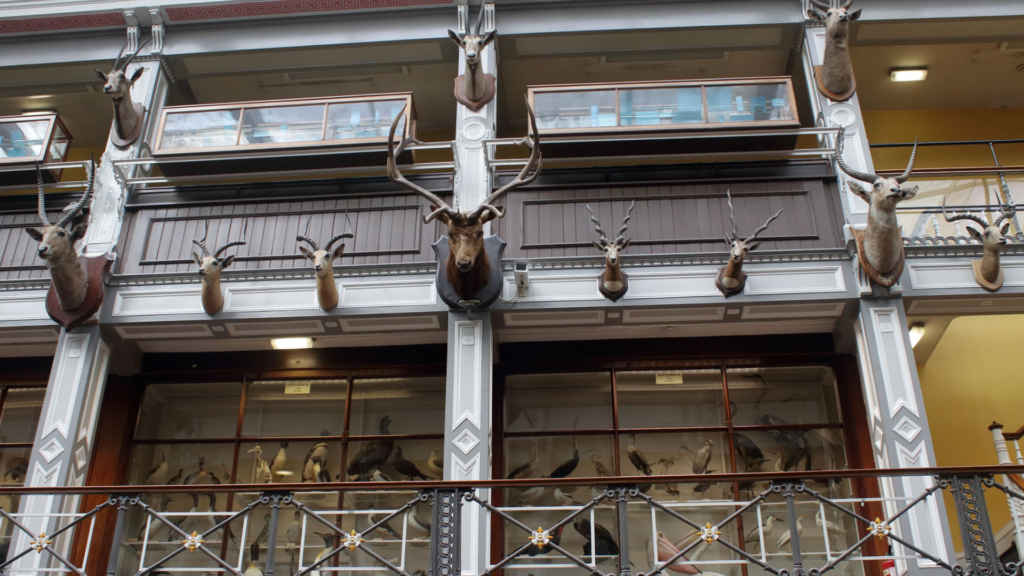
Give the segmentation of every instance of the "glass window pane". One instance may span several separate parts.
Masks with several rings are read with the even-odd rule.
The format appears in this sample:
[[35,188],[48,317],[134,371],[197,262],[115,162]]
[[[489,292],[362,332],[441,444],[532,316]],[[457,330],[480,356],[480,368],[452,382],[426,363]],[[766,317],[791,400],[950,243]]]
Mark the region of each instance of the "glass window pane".
[[844,435],[839,428],[807,429],[780,428],[772,430],[749,430],[737,431],[734,436],[738,467],[740,472],[778,471],[837,470],[847,469],[848,465],[846,458]]
[[[139,485],[156,484],[191,485],[208,484],[229,484],[234,453],[234,443],[183,443],[181,444],[136,444],[133,448],[129,474],[129,484]],[[181,498],[191,498],[189,495]]]
[[[7,487],[24,485],[28,469],[28,460],[31,455],[31,447],[24,448],[6,448],[0,451],[0,462],[4,471],[3,482],[3,486]],[[10,507],[5,504],[1,504],[5,510],[17,510],[17,507]],[[12,496],[0,496],[0,503]]]
[[61,162],[65,157],[70,141],[65,132],[58,122],[54,128],[54,133],[46,159],[49,162]]
[[50,120],[6,122],[0,124],[0,157],[14,158],[19,157],[38,157],[42,155],[46,135]]
[[708,121],[712,123],[768,121],[788,121],[793,120],[787,85],[782,83],[779,84],[757,84],[726,86],[706,86],[708,112]]
[[347,380],[280,380],[276,381],[255,381],[248,384],[242,437],[278,437],[327,435],[332,436],[341,436],[343,432],[347,387]]
[[381,441],[353,441],[348,444],[347,461],[345,468],[347,480],[354,481],[372,479],[380,480],[443,479],[443,440],[400,440],[391,441],[391,450],[386,462],[380,461],[387,452]]
[[[239,483],[252,483],[257,484],[268,483],[264,470],[269,469],[271,478],[274,483],[292,483],[325,481],[338,482],[342,452],[340,440],[305,440],[286,442],[268,442],[262,443],[246,442],[240,443],[237,478]],[[267,465],[265,469],[259,463],[260,459]]]
[[241,109],[231,110],[215,110],[199,112],[180,112],[167,114],[160,149],[202,148],[211,147],[235,146]]
[[735,425],[767,425],[782,426],[788,424],[837,423],[841,422],[834,377],[831,368],[823,366],[743,369],[729,369],[727,373],[730,400],[732,404],[732,418]]
[[513,375],[506,378],[506,402],[505,429],[510,432],[606,429],[612,428],[612,402],[610,372],[593,373]]
[[[616,372],[616,380],[619,408],[619,428],[648,428],[718,426],[725,424],[725,417],[722,376],[719,369],[697,370]],[[659,373],[663,381],[676,377],[681,378],[682,384],[658,384]]]
[[[505,469],[502,473],[504,477],[521,479],[549,477],[592,477],[614,475],[613,435],[602,435],[554,436],[535,438],[509,438],[505,440],[504,450]],[[565,505],[549,486],[544,489],[507,489],[505,495],[505,506],[552,506]],[[581,487],[575,491],[567,488],[561,491],[570,494],[576,501],[585,502],[594,497],[589,487]]]
[[322,136],[324,104],[317,105],[246,108],[243,115],[242,132],[239,145],[320,141]]
[[[386,101],[348,102],[329,105],[327,125],[327,140],[336,140],[370,138],[386,138],[389,134],[391,122],[401,111],[406,102],[405,100]],[[399,124],[395,135],[403,134],[405,121],[403,117]]]
[[[359,379],[354,381],[350,431],[351,436],[377,435],[385,432],[394,435],[432,433],[444,434],[445,377],[420,378]],[[385,425],[382,421],[386,415],[390,422]]]
[[698,123],[704,123],[701,87],[689,87],[687,88],[671,88],[619,90],[619,117],[622,126],[664,125]]
[[611,90],[598,91],[545,92],[538,92],[533,96],[538,129],[555,129],[609,127],[616,126],[615,91]]
[[[731,471],[726,434],[717,432],[690,433],[620,434],[619,452],[621,471],[624,476],[724,473]],[[728,484],[692,485],[655,485],[647,493],[660,500],[670,501],[675,500],[679,501],[727,498]]]
[[136,435],[136,439],[188,439],[211,438],[234,438],[237,430],[238,411],[242,387],[241,383],[210,383],[206,384],[171,384],[151,385],[147,387],[140,414]]
[[44,387],[38,388],[13,388],[8,390],[0,420],[0,441],[7,443],[31,443],[34,439],[46,391]]

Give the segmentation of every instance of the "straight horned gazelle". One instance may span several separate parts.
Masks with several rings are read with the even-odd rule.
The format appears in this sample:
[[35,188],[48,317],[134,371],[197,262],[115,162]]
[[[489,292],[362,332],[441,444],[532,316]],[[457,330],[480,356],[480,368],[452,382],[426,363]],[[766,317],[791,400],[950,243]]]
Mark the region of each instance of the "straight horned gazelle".
[[746,274],[741,270],[746,255],[760,246],[761,242],[755,241],[760,233],[767,229],[772,222],[779,217],[784,210],[780,209],[750,236],[741,240],[738,236],[738,229],[731,197],[731,190],[727,190],[727,202],[729,207],[732,230],[732,234],[725,234],[725,242],[731,248],[727,265],[719,270],[716,280],[716,286],[727,297],[733,295],[743,290],[745,284]]
[[485,8],[482,4],[475,29],[471,28],[465,33],[458,33],[448,29],[448,33],[453,42],[464,49],[466,73],[456,79],[456,97],[465,105],[476,111],[493,98],[495,81],[493,76],[484,73],[482,63],[482,54],[486,46],[494,41],[497,32],[493,30],[484,34],[480,34],[483,24]]
[[[209,222],[207,220],[203,238],[199,240],[192,239],[192,242],[202,250],[203,255],[193,252],[193,259],[199,266],[199,273],[202,283],[201,299],[203,308],[207,314],[212,315],[220,311],[224,305],[224,300],[220,285],[221,272],[233,263],[235,256],[231,255],[221,258],[220,255],[226,250],[232,247],[246,245],[246,240],[231,242],[219,247],[212,255],[206,245],[206,241],[209,229]],[[248,222],[246,219],[241,237],[245,237]]]
[[149,41],[148,40],[122,62],[126,45],[122,49],[111,71],[105,74],[99,69],[94,70],[104,83],[103,93],[111,98],[114,109],[114,143],[119,146],[125,146],[135,141],[140,134],[144,108],[139,104],[132,103],[131,94],[131,88],[144,72],[143,68],[137,68],[130,77],[126,75],[127,67]]
[[326,311],[334,309],[339,301],[339,295],[333,272],[333,261],[341,256],[345,249],[344,241],[332,250],[332,246],[338,241],[348,238],[354,238],[346,212],[346,232],[333,236],[322,249],[318,247],[317,243],[308,236],[309,223],[313,218],[308,219],[305,234],[296,236],[296,241],[304,241],[310,245],[312,252],[300,244],[299,249],[303,256],[313,262],[316,281],[316,291],[319,304],[322,309]]
[[810,0],[811,6],[808,13],[812,18],[825,22],[826,32],[826,41],[821,70],[821,83],[828,92],[827,96],[833,99],[844,100],[850,97],[855,89],[855,85],[848,44],[849,38],[849,23],[860,18],[861,10],[849,12],[853,0],[846,0],[840,7],[834,7],[820,0]]
[[628,282],[626,274],[621,270],[620,252],[627,247],[631,240],[624,238],[632,212],[635,207],[635,199],[631,204],[623,220],[617,235],[614,241],[609,241],[600,221],[589,205],[585,205],[595,226],[595,230],[600,234],[599,240],[593,242],[594,246],[603,251],[606,259],[604,271],[599,279],[599,291],[612,301],[616,301],[623,296],[628,289]]
[[945,197],[942,206],[944,218],[948,222],[953,222],[961,220],[966,220],[979,224],[981,230],[966,226],[968,232],[970,236],[982,243],[984,250],[983,259],[971,261],[977,283],[987,290],[992,291],[998,290],[1003,285],[1003,276],[1000,265],[1000,250],[1007,242],[1007,236],[1015,210],[1015,204],[1011,199],[1005,208],[1000,206],[1000,216],[991,224],[984,218],[968,213],[961,213],[950,215],[946,210]]

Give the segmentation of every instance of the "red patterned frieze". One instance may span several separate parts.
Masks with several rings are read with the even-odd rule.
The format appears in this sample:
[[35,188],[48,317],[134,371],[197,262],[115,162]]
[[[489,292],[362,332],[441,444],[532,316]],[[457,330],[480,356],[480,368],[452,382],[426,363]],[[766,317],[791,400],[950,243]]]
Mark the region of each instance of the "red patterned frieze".
[[123,14],[118,12],[89,14],[52,17],[10,20],[0,20],[0,34],[9,33],[42,32],[56,30],[118,26],[122,26],[126,24]]
[[170,21],[202,20],[303,13],[402,7],[451,4],[454,0],[281,0],[277,1],[247,2],[204,6],[171,7],[164,9]]

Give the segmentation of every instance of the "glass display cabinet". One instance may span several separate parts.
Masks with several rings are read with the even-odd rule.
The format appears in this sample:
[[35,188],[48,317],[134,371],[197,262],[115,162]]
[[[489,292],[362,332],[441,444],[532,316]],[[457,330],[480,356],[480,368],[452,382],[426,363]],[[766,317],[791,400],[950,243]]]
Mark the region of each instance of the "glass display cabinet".
[[[789,149],[795,148],[796,135],[749,138],[721,138],[645,141],[642,136],[669,133],[776,128],[791,129],[800,127],[791,78],[787,77],[631,83],[532,86],[528,88],[528,96],[536,114],[538,129],[542,135],[561,136],[614,135],[619,137],[613,142],[580,142],[577,138],[563,144],[552,140],[545,143],[545,154],[552,156],[607,155]],[[628,140],[630,134],[638,136],[636,141]]]
[[[30,167],[35,163],[62,162],[66,160],[72,137],[56,113],[0,117],[0,168],[15,165]],[[33,170],[20,171],[4,173],[4,184],[33,184],[37,181]],[[44,182],[53,183],[60,180],[63,170],[42,170]]]
[[[411,92],[373,95],[178,106],[166,107],[162,112],[153,155],[160,160],[161,169],[166,175],[213,174],[257,171],[292,170],[384,164],[385,152],[379,146],[386,143],[393,118],[406,106],[406,111],[399,125],[400,134],[415,135],[415,112]],[[296,150],[319,150],[342,147],[354,148],[353,153],[279,157],[256,157],[263,153]],[[217,154],[217,159],[194,161]],[[251,152],[254,158],[246,158],[246,152]]]

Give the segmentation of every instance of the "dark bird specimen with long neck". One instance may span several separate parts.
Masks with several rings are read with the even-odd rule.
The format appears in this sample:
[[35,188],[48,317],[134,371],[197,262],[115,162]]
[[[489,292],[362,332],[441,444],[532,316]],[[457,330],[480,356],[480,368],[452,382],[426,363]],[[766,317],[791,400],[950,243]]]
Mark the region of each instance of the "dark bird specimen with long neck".
[[826,30],[826,41],[822,69],[822,83],[828,91],[837,96],[851,93],[854,87],[854,80],[848,45],[849,37],[849,23],[860,18],[861,10],[849,12],[853,0],[847,0],[839,7],[833,7],[820,0],[811,0],[811,7],[807,13],[814,19],[825,22]]
[[[394,441],[387,439],[368,441],[353,458],[350,462],[346,471],[348,475],[355,476],[361,480],[368,480],[374,471],[378,470],[390,459],[394,446]],[[380,435],[385,436],[390,435],[389,427],[393,420],[389,416],[385,416],[380,419],[379,430]]]
[[471,212],[462,212],[455,210],[433,193],[420,186],[409,181],[399,171],[396,159],[413,140],[408,137],[402,139],[396,150],[394,142],[399,120],[404,117],[404,110],[395,116],[389,136],[387,169],[390,180],[428,200],[433,211],[423,219],[425,224],[437,219],[448,226],[449,253],[445,266],[445,275],[457,295],[464,298],[473,295],[490,282],[490,261],[484,248],[483,225],[492,220],[503,217],[505,213],[501,207],[493,204],[502,196],[510,191],[533,182],[540,173],[542,162],[537,128],[532,108],[527,101],[527,106],[532,132],[518,142],[531,148],[531,155],[520,173],[511,181],[490,195]]
[[577,437],[573,435],[573,454],[571,458],[561,464],[553,471],[548,476],[548,478],[565,478],[572,474],[578,465],[580,459],[580,455],[578,447]]
[[111,71],[105,74],[99,69],[94,70],[104,83],[103,93],[112,99],[114,110],[114,127],[115,133],[121,141],[127,144],[136,139],[141,131],[142,119],[131,99],[131,88],[144,72],[144,68],[139,68],[129,77],[126,73],[127,67],[149,41],[149,39],[132,54],[121,62],[127,44],[122,49]]
[[[574,528],[586,541],[583,547],[583,551],[584,555],[590,555],[593,547],[593,554],[597,556],[617,556],[620,552],[618,544],[615,542],[609,530],[603,526],[595,523],[593,527],[594,533],[594,542],[591,542],[591,521],[581,515],[576,517],[573,523]],[[599,563],[608,560],[606,558],[596,560]]]
[[418,479],[425,480],[431,479],[423,474],[414,463],[404,458],[401,446],[395,448],[394,458],[392,462],[396,471],[405,476],[410,480]]

